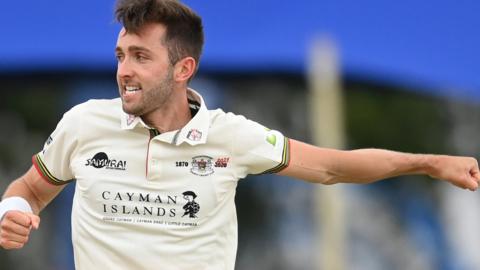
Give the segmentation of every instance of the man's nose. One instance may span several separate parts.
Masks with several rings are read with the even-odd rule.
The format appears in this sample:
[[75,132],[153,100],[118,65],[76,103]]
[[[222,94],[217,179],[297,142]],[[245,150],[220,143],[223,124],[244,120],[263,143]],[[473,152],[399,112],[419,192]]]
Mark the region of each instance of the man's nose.
[[124,61],[118,62],[117,71],[117,75],[120,77],[132,77],[134,72],[132,66],[127,59],[122,60]]

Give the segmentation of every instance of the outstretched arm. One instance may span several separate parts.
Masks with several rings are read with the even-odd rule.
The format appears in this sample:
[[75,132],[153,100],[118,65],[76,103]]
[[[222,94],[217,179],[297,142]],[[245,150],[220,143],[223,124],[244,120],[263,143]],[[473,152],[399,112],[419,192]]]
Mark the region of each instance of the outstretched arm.
[[301,179],[311,182],[327,184],[344,183],[370,183],[383,179],[401,175],[414,174],[424,174],[439,179],[445,180],[459,187],[473,191],[478,188],[480,181],[480,175],[477,160],[469,157],[421,154],[411,154],[379,149],[365,149],[346,151],[315,147],[295,140],[290,139],[290,165],[278,174]]
[[[22,247],[28,241],[28,237],[32,228],[37,229],[39,225],[40,219],[38,215],[41,210],[65,187],[63,186],[55,186],[47,183],[32,165],[26,174],[11,183],[4,194],[2,203],[5,207],[7,202],[11,204],[6,208],[11,208],[24,209],[24,210],[11,210],[6,212],[0,220],[0,246],[6,249],[17,249]],[[28,204],[26,207],[31,207],[33,213],[29,213],[29,211],[25,211],[25,206],[21,204],[24,199]],[[20,207],[14,207],[18,202]],[[18,200],[11,200],[14,198]]]

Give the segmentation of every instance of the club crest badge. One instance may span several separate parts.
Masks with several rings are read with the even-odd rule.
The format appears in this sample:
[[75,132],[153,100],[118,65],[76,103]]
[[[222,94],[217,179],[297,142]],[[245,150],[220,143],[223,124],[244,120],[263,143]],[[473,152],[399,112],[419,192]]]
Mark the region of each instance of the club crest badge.
[[206,176],[210,175],[214,173],[213,166],[213,158],[208,156],[197,156],[192,158],[192,164],[191,173],[195,175],[202,176]]

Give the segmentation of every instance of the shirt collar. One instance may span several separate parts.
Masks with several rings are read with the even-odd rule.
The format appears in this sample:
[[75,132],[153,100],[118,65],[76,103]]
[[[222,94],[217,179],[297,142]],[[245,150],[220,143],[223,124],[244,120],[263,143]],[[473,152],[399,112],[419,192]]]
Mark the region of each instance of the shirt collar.
[[[155,137],[162,141],[180,146],[184,141],[191,145],[205,144],[207,140],[210,118],[208,109],[205,104],[203,98],[199,93],[189,87],[187,90],[187,96],[189,101],[193,101],[189,106],[195,106],[194,101],[195,102],[201,105],[194,117],[181,129],[163,133]],[[140,117],[128,114],[121,110],[121,128],[125,130],[130,130],[139,127],[149,129],[151,129]]]

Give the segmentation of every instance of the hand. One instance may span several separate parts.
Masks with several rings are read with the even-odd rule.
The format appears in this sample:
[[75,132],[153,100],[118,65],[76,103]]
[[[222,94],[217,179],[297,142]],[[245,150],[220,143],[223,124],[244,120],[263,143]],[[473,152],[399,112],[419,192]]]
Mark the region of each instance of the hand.
[[38,229],[40,221],[39,216],[29,213],[18,211],[8,211],[4,216],[0,223],[0,246],[6,249],[19,249],[23,247],[28,241],[31,229]]
[[474,191],[479,187],[480,181],[480,173],[478,163],[476,159],[468,157],[446,156],[434,156],[435,162],[433,162],[432,171],[428,174],[432,177],[442,179],[448,181],[454,185],[464,189],[468,189]]

